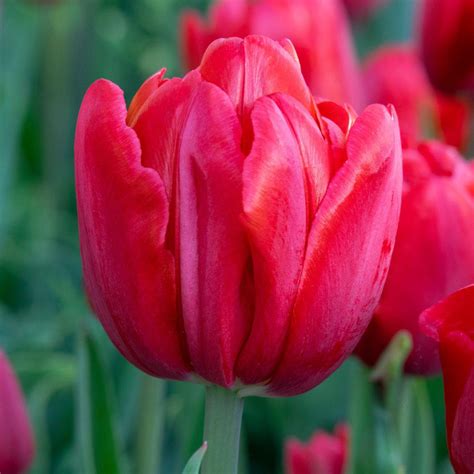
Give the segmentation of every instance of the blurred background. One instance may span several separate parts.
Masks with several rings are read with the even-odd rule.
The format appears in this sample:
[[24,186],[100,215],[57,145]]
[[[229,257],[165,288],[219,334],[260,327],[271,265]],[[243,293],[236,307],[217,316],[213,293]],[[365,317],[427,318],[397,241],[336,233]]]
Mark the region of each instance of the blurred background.
[[[208,0],[7,0],[1,3],[0,154],[0,344],[13,362],[24,390],[37,439],[37,455],[31,473],[89,473],[86,444],[104,474],[145,472],[139,464],[154,456],[161,473],[180,473],[187,459],[200,445],[203,414],[203,388],[195,385],[151,380],[140,373],[119,356],[89,310],[82,287],[74,192],[73,141],[76,118],[85,89],[98,77],[108,78],[121,86],[128,102],[144,79],[165,65],[168,77],[182,74],[179,40],[179,15],[184,7],[206,11]],[[348,420],[364,441],[358,472],[383,472],[373,459],[374,446],[383,453],[383,432],[371,432],[363,426],[369,414],[371,393],[363,366],[351,359],[322,385],[302,396],[289,399],[247,399],[244,416],[241,473],[283,473],[283,443],[290,435],[306,441],[315,429],[332,430],[336,423]],[[416,8],[416,0],[392,0],[371,16],[352,24],[360,57],[384,43],[409,40]],[[436,378],[428,381],[431,411],[415,410],[408,423],[435,425],[436,445],[411,443],[412,461],[407,473],[450,472],[445,445],[441,381]],[[419,466],[422,450],[429,450],[437,465]]]

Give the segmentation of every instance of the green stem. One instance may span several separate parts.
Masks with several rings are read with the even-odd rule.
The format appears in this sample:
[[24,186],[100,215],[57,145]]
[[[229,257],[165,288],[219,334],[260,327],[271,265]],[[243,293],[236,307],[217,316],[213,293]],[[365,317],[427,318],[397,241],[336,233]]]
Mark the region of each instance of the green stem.
[[206,387],[205,423],[204,430],[204,441],[208,441],[208,450],[204,458],[202,474],[236,474],[238,465],[240,435],[243,406],[243,399],[233,392],[214,385]]
[[158,379],[142,374],[139,399],[138,431],[136,441],[136,472],[140,474],[154,474],[160,471],[159,467],[160,463],[164,420],[164,399],[166,382],[162,380]]

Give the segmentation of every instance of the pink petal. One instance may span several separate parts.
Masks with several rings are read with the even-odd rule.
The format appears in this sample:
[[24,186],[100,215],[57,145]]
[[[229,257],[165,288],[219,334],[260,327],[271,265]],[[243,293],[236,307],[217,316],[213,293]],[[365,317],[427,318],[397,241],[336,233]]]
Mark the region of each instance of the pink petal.
[[241,354],[237,367],[237,375],[244,383],[251,384],[264,381],[268,378],[278,361],[284,344],[290,316],[297,290],[303,263],[307,236],[315,210],[326,190],[329,177],[329,166],[327,150],[319,130],[310,114],[293,98],[279,94],[258,100],[251,114],[253,126],[254,141],[250,155],[245,160],[243,181],[244,223],[250,243],[253,262],[256,297],[255,315],[250,336]]
[[299,66],[294,60],[294,56],[277,42],[263,36],[248,36],[244,39],[233,38],[217,40],[210,45],[203,58],[200,69],[203,79],[218,85],[229,95],[239,114],[247,116],[254,102],[260,97],[277,92],[285,93],[294,97],[309,109],[311,102],[311,96],[301,73]]
[[316,214],[310,235],[303,273],[292,319],[285,353],[271,381],[269,389],[270,393],[281,395],[292,395],[306,391],[321,382],[350,354],[366,328],[381,292],[387,273],[398,220],[401,192],[401,151],[396,117],[389,114],[384,106],[370,106],[356,121],[350,132],[347,145],[348,159],[334,177]]
[[127,115],[127,126],[134,127],[139,115],[147,105],[148,100],[165,81],[163,77],[166,72],[165,68],[162,69],[150,77],[144,82],[135,95],[130,104]]
[[143,370],[160,377],[183,379],[190,370],[183,352],[175,306],[174,258],[164,245],[168,216],[168,203],[163,183],[156,171],[143,167],[140,162],[140,145],[135,132],[125,124],[127,113],[121,90],[110,81],[98,80],[90,87],[84,98],[79,115],[75,143],[75,163],[79,229],[85,286],[93,308],[114,343],[126,358]]
[[184,323],[190,356],[195,371],[207,380],[228,387],[234,383],[234,363],[249,328],[251,296],[247,292],[246,282],[249,278],[247,266],[248,252],[239,218],[242,211],[242,176],[243,156],[240,150],[241,128],[238,118],[227,95],[213,84],[203,83],[199,86],[182,133],[182,139],[179,154],[179,217],[181,293]]

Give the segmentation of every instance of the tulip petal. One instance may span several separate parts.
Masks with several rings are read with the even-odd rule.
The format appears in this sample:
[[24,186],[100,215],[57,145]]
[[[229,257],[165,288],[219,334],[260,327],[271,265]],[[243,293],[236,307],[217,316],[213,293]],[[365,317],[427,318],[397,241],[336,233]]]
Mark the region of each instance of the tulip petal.
[[445,299],[423,312],[420,318],[420,327],[427,336],[439,341],[445,391],[447,437],[453,466],[457,473],[467,474],[474,471],[474,446],[471,442],[474,438],[474,285],[470,285],[451,294]]
[[[468,190],[459,183],[456,176],[447,176],[451,165],[448,154],[444,153],[445,162],[436,162],[434,153],[429,162],[426,155],[424,162],[431,166],[432,174],[423,180],[426,170],[420,170],[416,180],[412,169],[405,173],[405,190],[397,236],[397,240],[386,285],[379,306],[360,347],[361,356],[369,362],[373,362],[396,332],[402,328],[409,330],[414,337],[414,348],[405,366],[406,372],[420,374],[433,374],[440,370],[436,344],[418,330],[418,317],[422,311],[450,293],[474,280],[474,210],[474,201]],[[458,179],[465,179],[471,173],[463,166],[456,166],[453,173],[462,175]]]
[[168,215],[168,202],[162,180],[156,171],[142,166],[140,162],[140,144],[134,131],[125,124],[127,114],[122,91],[110,81],[98,80],[90,87],[84,98],[79,115],[75,143],[75,166],[80,240],[86,290],[94,310],[114,343],[126,358],[143,370],[159,377],[183,379],[189,371],[189,365],[183,353],[175,307],[174,258],[164,245]]
[[278,92],[285,93],[294,97],[309,109],[311,105],[311,96],[301,73],[299,66],[289,52],[277,42],[263,36],[251,35],[244,39],[234,38],[216,40],[208,48],[203,58],[200,69],[203,79],[218,85],[229,95],[239,114],[247,116],[254,102],[260,97]]
[[184,79],[174,78],[164,84],[148,99],[146,108],[139,116],[133,127],[140,140],[142,152],[142,165],[156,170],[163,181],[169,202],[173,205],[174,194],[175,167],[180,144],[182,128],[187,116],[197,85],[201,80],[199,73],[191,72]]
[[199,85],[183,130],[179,158],[179,217],[181,293],[184,325],[192,364],[197,374],[212,382],[228,387],[233,386],[235,360],[248,331],[251,308],[247,307],[249,298],[246,293],[246,280],[248,252],[239,218],[242,211],[242,176],[243,156],[240,149],[241,127],[233,106],[226,94],[213,84],[204,82]]
[[140,114],[146,106],[149,99],[154,93],[166,80],[162,79],[167,69],[163,68],[147,79],[139,89],[133,98],[130,104],[127,115],[127,123],[130,127],[134,126]]
[[390,115],[385,107],[377,105],[368,107],[356,121],[349,134],[347,145],[347,160],[335,175],[316,214],[310,234],[303,272],[293,314],[285,353],[268,387],[270,393],[278,395],[293,395],[306,391],[321,382],[349,355],[368,324],[381,292],[387,273],[398,221],[401,193],[401,151],[396,117]]
[[315,210],[326,190],[329,178],[329,166],[327,150],[320,132],[311,116],[299,103],[289,96],[280,95],[258,99],[251,114],[253,126],[254,139],[251,152],[245,161],[243,180],[244,223],[250,243],[255,275],[256,305],[251,334],[239,358],[236,375],[246,384],[253,384],[265,381],[272,373],[281,355],[302,269],[307,236]]

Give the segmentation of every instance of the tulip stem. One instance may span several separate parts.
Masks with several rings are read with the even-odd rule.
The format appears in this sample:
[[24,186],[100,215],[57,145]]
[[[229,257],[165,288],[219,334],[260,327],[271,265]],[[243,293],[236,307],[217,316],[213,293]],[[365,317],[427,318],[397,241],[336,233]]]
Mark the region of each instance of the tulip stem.
[[164,408],[166,383],[164,380],[156,379],[145,374],[140,374],[140,384],[139,407],[138,426],[136,448],[136,472],[140,474],[153,474],[160,472],[160,468],[162,441],[165,417]]
[[205,417],[204,430],[204,441],[208,441],[208,450],[203,461],[202,474],[236,474],[238,465],[240,435],[243,406],[243,398],[239,397],[235,392],[213,385],[206,387]]

